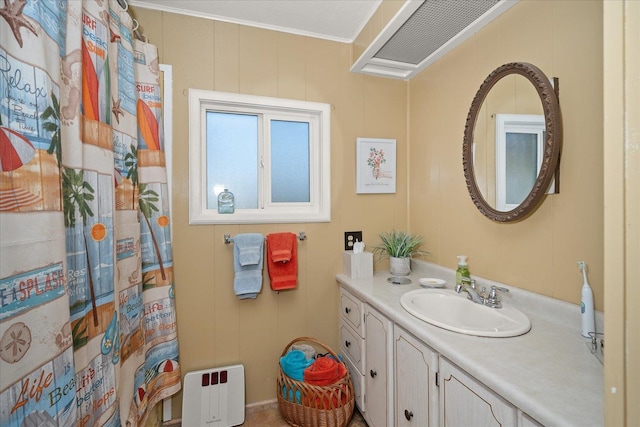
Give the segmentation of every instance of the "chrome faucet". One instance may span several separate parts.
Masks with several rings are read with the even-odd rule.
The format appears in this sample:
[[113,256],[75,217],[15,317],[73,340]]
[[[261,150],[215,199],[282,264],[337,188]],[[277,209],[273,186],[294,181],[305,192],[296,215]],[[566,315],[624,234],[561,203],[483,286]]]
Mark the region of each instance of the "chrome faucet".
[[468,293],[468,299],[472,300],[473,302],[481,304],[485,304],[485,298],[476,289],[476,284],[475,280],[466,277],[462,277],[460,284],[456,285],[455,289],[458,294],[463,291]]
[[502,287],[495,286],[491,286],[491,290],[490,290],[488,295],[485,299],[484,304],[490,307],[495,308],[502,308],[502,302],[497,293],[499,291],[504,293],[508,293],[509,289]]
[[500,287],[492,285],[488,295],[485,296],[486,288],[483,287],[479,292],[476,288],[476,283],[474,279],[463,277],[460,284],[456,285],[455,291],[459,293],[463,291],[467,292],[469,299],[476,303],[488,306],[489,307],[498,309],[502,307],[502,302],[497,293],[498,291],[506,293],[510,291],[506,288]]

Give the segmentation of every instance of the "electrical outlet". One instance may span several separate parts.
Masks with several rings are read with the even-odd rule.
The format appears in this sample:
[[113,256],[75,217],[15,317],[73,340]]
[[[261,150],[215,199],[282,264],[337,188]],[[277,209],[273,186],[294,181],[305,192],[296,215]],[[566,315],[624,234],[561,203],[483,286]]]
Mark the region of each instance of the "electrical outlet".
[[362,231],[349,231],[344,233],[344,240],[345,250],[353,250],[353,244],[357,241],[361,242],[363,241],[362,236]]

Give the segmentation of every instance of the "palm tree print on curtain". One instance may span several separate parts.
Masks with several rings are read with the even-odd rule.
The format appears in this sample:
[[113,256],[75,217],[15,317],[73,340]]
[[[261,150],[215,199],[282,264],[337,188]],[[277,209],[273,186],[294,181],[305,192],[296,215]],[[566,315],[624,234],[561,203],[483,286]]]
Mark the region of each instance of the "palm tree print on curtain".
[[[82,271],[86,273],[81,276],[86,276],[82,282],[76,281],[69,285],[76,289],[71,294],[76,297],[70,300],[71,313],[78,312],[83,313],[86,305],[86,294],[84,290],[88,288],[94,327],[98,327],[99,323],[95,291],[85,229],[87,225],[87,218],[95,216],[88,202],[95,200],[95,190],[88,182],[84,181],[83,170],[77,171],[66,167],[63,179],[64,210],[65,225],[68,237],[67,246],[77,248],[68,255],[67,265],[74,266],[71,271]],[[82,223],[76,222],[76,212],[82,219]],[[76,254],[80,254],[80,260],[76,263]],[[79,245],[77,242],[76,235],[81,241]]]

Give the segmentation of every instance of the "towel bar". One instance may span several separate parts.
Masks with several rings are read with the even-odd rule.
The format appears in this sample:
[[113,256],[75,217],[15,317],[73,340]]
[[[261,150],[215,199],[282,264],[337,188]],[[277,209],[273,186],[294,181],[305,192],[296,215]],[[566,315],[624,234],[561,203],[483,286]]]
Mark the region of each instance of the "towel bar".
[[[233,243],[234,241],[233,237],[230,234],[226,233],[224,235],[224,243],[227,244]],[[304,231],[300,231],[297,235],[298,240],[302,241],[306,240],[306,234]]]

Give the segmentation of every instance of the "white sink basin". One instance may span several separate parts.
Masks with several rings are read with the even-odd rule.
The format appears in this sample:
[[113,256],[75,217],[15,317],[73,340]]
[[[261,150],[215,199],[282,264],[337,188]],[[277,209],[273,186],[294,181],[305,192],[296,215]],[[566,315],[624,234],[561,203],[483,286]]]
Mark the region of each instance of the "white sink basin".
[[406,293],[402,296],[400,301],[403,308],[412,315],[426,322],[451,331],[469,335],[488,337],[512,337],[527,333],[531,327],[530,319],[522,312],[510,306],[496,309],[472,302],[466,298],[466,293],[457,294],[454,290],[440,289],[418,289]]

